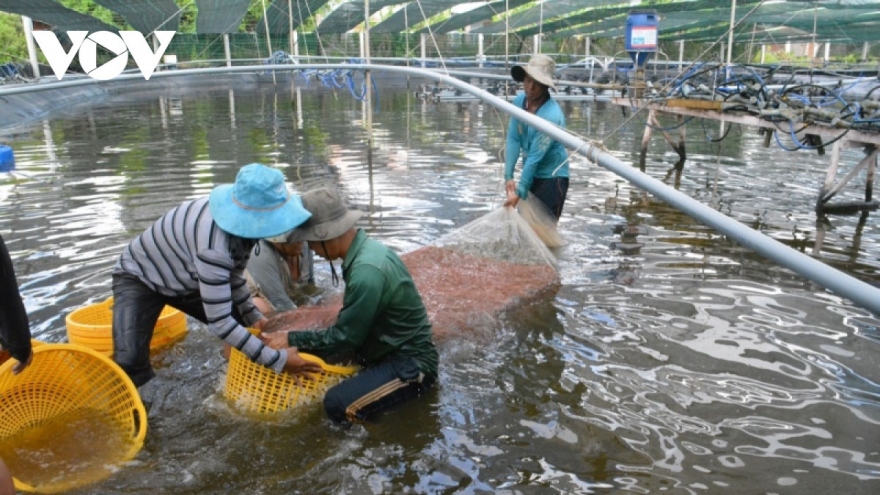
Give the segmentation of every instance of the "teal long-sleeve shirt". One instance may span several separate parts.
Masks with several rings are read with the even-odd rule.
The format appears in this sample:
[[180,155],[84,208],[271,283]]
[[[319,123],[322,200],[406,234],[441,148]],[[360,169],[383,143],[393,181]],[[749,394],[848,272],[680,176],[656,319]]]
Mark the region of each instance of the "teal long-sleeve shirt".
[[401,259],[387,246],[368,237],[364,231],[358,230],[342,264],[345,287],[342,307],[334,324],[326,329],[314,331],[292,332],[288,334],[288,343],[303,351],[323,355],[354,351],[368,366],[379,363],[394,355],[410,356],[416,359],[422,373],[429,377],[437,377],[438,353],[432,339],[432,329],[425,306],[410,274]]
[[[534,178],[545,179],[557,177],[569,177],[568,154],[564,146],[547,135],[511,116],[506,141],[505,170],[504,175],[505,181],[513,179],[515,166],[522,154],[523,166],[517,186],[517,193],[520,198],[526,199]],[[551,96],[538,110],[536,115],[562,128],[565,128],[565,119],[561,107]],[[526,98],[524,93],[520,92],[512,103],[524,109]]]

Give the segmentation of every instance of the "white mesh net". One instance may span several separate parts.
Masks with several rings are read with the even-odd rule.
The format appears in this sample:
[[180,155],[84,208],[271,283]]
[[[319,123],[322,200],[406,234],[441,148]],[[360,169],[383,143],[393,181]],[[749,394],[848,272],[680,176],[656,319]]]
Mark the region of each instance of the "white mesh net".
[[557,222],[554,216],[542,201],[536,198],[531,197],[519,201],[518,208],[519,213],[548,248],[556,248],[564,246],[564,242],[557,230]]
[[537,230],[531,226],[526,217],[510,207],[501,207],[441,237],[435,244],[441,247],[465,254],[518,264],[556,266],[556,259],[537,231],[545,232],[551,228],[555,234],[555,225],[548,226],[539,218],[541,214],[540,210],[523,200],[519,204],[529,204],[526,208],[538,226]]

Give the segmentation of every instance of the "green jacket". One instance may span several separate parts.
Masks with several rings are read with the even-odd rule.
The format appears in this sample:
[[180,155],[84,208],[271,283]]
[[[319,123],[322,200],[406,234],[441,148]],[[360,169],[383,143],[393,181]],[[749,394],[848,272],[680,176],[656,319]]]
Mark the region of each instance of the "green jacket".
[[436,379],[438,366],[438,353],[432,339],[432,329],[424,304],[411,276],[401,259],[385,245],[368,237],[364,231],[359,229],[343,261],[342,268],[345,285],[343,304],[335,324],[323,330],[288,333],[288,344],[306,352],[327,355],[350,351],[355,351],[367,366],[375,365],[393,356],[411,356],[418,361],[421,372]]

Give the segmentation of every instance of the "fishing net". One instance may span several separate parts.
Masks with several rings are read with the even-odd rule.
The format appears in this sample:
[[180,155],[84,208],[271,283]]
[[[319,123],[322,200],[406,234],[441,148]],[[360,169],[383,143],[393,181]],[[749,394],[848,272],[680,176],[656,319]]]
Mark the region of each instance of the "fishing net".
[[536,198],[530,197],[531,198],[521,199],[518,204],[518,211],[522,217],[548,248],[558,248],[563,246],[564,242],[557,230],[557,222],[555,217],[543,202]]
[[[501,207],[443,236],[434,245],[419,248],[400,257],[409,270],[425,304],[437,341],[452,337],[487,338],[498,328],[500,319],[507,311],[541,298],[552,296],[558,288],[558,275],[555,268],[556,260],[553,254],[523,216],[512,208]],[[324,301],[322,305],[302,308],[272,316],[266,328],[266,332],[323,328],[332,324],[341,305],[341,295],[336,295]]]
[[555,229],[555,225],[546,226],[546,218],[541,217],[550,215],[538,200],[533,201],[521,200],[522,209],[528,211],[529,219],[512,208],[505,207],[499,208],[443,236],[436,242],[437,246],[458,252],[515,264],[556,266],[556,258],[546,245],[538,231],[530,225],[529,218],[536,223],[542,232],[551,229]]

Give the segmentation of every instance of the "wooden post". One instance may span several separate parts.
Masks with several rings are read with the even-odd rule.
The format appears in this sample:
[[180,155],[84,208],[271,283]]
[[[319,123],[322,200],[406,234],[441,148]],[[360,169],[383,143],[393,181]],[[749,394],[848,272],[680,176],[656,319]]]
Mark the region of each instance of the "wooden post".
[[775,131],[769,129],[761,128],[758,132],[762,133],[764,138],[762,143],[764,148],[770,148],[772,138]]
[[424,68],[426,67],[427,45],[427,37],[425,33],[420,33],[421,56],[421,67]]
[[649,110],[648,116],[641,144],[640,157],[639,164],[641,172],[645,170],[646,155],[651,136],[652,130],[652,123],[654,120],[654,110]]
[[[874,171],[877,159],[880,154],[880,149],[874,146],[870,146],[867,151],[867,156],[856,165],[836,184],[832,187],[828,187],[826,177],[826,185],[824,193],[819,197],[819,203],[823,211],[831,209],[846,211],[865,209],[871,208],[877,206],[871,204],[873,184]],[[866,198],[864,203],[847,203],[830,206],[826,204],[855,177],[863,168],[866,169],[866,190],[865,194]]]
[[685,41],[680,39],[679,44],[679,48],[678,71],[682,71],[683,69],[683,61],[684,55]]
[[293,28],[292,7],[292,0],[288,0],[288,6],[289,36],[289,55],[294,55],[295,49],[295,33]]
[[817,214],[821,216],[824,212],[825,198],[826,194],[830,191],[833,186],[840,160],[841,140],[833,142],[831,157],[831,163],[826,173],[826,177],[822,188],[817,199],[815,210]]
[[686,159],[686,150],[685,146],[686,134],[684,120],[684,115],[678,115],[679,135],[680,133],[678,149],[677,149],[679,156],[679,161],[676,165],[679,170],[683,169],[684,163]]
[[[262,0],[263,22],[264,22],[267,39],[268,58],[271,58],[273,53],[271,42],[269,26],[269,20],[266,14],[266,9],[265,0]],[[277,85],[276,73],[273,69],[272,73],[273,85]]]
[[684,124],[683,126],[684,116],[680,115],[677,116],[677,121],[679,125],[680,134],[679,141],[675,142],[669,134],[660,124],[655,112],[651,111],[648,118],[647,125],[657,128],[661,133],[667,142],[679,156],[679,160],[674,166],[676,170],[681,171],[683,167],[686,158],[684,141],[685,137]]
[[866,176],[865,201],[867,203],[872,203],[873,183],[877,161],[878,157],[875,155],[873,159],[871,159],[867,165]]

